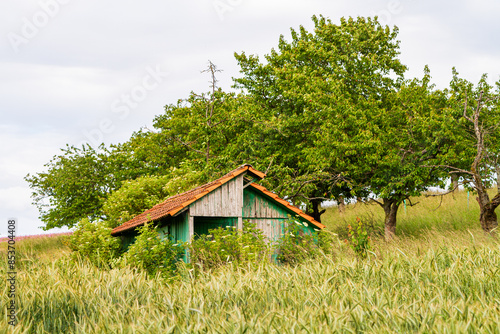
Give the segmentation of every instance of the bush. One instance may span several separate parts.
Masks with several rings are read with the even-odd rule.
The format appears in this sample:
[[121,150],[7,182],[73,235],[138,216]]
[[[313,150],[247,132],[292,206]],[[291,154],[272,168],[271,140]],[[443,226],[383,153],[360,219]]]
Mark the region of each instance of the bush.
[[209,235],[202,235],[191,242],[190,249],[190,259],[195,268],[208,269],[216,268],[231,263],[237,265],[251,263],[260,263],[263,261],[269,261],[269,250],[262,231],[256,227],[256,223],[244,222],[243,231],[239,231],[234,227],[220,228],[209,230]]
[[134,242],[124,254],[122,259],[119,264],[122,265],[127,265],[144,269],[150,275],[154,275],[159,272],[165,278],[171,277],[175,274],[178,262],[185,251],[185,246],[181,243],[174,244],[167,236],[161,237],[156,229],[150,224],[144,224],[139,230],[139,234]]
[[304,225],[299,221],[291,218],[287,223],[286,231],[283,236],[279,240],[277,244],[277,260],[282,263],[291,265],[295,265],[308,259],[313,258],[320,254],[321,251],[315,239],[315,235],[305,233],[303,229]]
[[329,255],[334,254],[335,251],[340,242],[340,241],[337,234],[325,229],[324,229],[317,232],[317,244],[320,249],[325,255]]
[[362,219],[358,218],[356,220],[357,225],[355,229],[349,224],[348,227],[348,239],[345,240],[348,245],[354,250],[356,254],[364,258],[367,256],[367,252],[370,248],[370,238],[367,231],[366,226],[361,220]]
[[107,227],[106,222],[91,222],[87,219],[82,219],[77,225],[77,227],[73,234],[68,239],[68,245],[71,250],[80,255],[89,259],[95,266],[102,268],[110,268],[112,261],[120,256],[121,244],[119,239],[111,236],[111,228]]

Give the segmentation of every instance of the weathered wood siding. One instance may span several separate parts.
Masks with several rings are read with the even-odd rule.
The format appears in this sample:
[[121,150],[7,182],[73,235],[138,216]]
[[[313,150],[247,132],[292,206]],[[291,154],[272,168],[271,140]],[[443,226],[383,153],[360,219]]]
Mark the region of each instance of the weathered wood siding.
[[252,218],[282,218],[287,219],[290,214],[291,213],[282,206],[258,192],[249,187],[244,189],[243,214],[243,219]]
[[243,175],[236,176],[237,177],[222,185],[204,197],[190,205],[190,216],[219,217],[241,217],[243,202]]
[[255,223],[257,227],[263,231],[265,236],[271,241],[276,241],[285,233],[287,224],[290,218],[298,221],[303,224],[302,230],[306,233],[310,234],[314,232],[314,226],[303,218],[296,215],[296,213],[288,209],[284,206],[269,198],[260,192],[250,187],[244,188],[243,203],[243,220]]
[[253,223],[255,223],[257,228],[263,231],[264,236],[266,236],[268,240],[274,242],[278,240],[282,236],[285,231],[287,219],[279,218],[275,219],[263,218],[244,218],[244,220]]
[[258,228],[262,230],[264,235],[271,241],[275,241],[281,237],[285,230],[285,225],[290,214],[290,212],[271,199],[250,187],[244,188],[243,203],[243,220],[255,223]]

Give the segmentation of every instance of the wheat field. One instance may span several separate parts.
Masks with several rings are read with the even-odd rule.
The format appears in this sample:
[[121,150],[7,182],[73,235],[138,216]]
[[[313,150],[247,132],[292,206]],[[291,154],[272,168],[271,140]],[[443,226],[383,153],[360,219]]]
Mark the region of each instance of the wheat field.
[[[327,213],[326,222],[330,230],[340,232],[344,224],[356,217],[373,218],[373,243],[366,259],[358,258],[340,237],[334,246],[334,252],[294,267],[269,264],[243,268],[227,267],[209,272],[196,272],[183,265],[175,278],[168,280],[158,277],[148,277],[145,273],[132,269],[100,270],[82,259],[71,260],[62,236],[45,240],[22,240],[17,247],[18,272],[17,279],[18,324],[14,327],[8,325],[5,316],[0,321],[0,333],[333,333],[500,333],[500,241],[484,234],[478,227],[477,214],[463,217],[465,193],[460,193],[453,198],[448,196],[432,214],[427,210],[438,207],[438,198],[422,198],[420,204],[401,212],[398,238],[389,244],[377,236],[379,208],[367,205],[350,206],[342,216],[332,207]],[[1,299],[4,310],[7,301],[7,284],[3,279],[0,283]],[[2,261],[1,270],[6,271],[8,266]],[[0,248],[4,259],[5,247]]]

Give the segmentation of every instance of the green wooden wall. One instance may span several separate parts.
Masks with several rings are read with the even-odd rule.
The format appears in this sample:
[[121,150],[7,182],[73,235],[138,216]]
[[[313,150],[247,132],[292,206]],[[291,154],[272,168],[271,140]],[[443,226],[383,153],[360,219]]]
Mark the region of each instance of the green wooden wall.
[[175,242],[180,241],[184,242],[189,240],[189,232],[187,211],[175,217],[167,217],[166,219],[162,219],[159,223],[158,228],[159,233],[163,233],[166,237],[168,235],[171,240]]
[[237,226],[237,221],[238,221],[237,217],[194,217],[194,233],[196,237],[203,234],[209,234],[209,230],[216,229],[220,227],[224,228],[228,227]]
[[299,216],[294,212],[290,210],[285,206],[275,201],[261,192],[251,187],[244,188],[243,205],[243,221],[248,220],[256,223],[259,228],[263,230],[265,235],[272,241],[279,239],[286,228],[285,224],[291,219],[296,220],[302,224],[302,230],[306,233],[310,234],[314,233],[314,226],[305,219]]

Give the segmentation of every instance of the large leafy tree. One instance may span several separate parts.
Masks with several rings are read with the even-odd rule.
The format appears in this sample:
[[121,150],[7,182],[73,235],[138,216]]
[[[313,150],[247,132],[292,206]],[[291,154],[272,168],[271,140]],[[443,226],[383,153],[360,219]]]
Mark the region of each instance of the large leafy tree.
[[[81,148],[69,146],[45,165],[46,171],[27,176],[26,179],[33,191],[34,204],[38,207],[41,219],[45,224],[45,229],[64,226],[73,227],[82,219],[87,218],[91,220],[108,220],[112,226],[142,211],[171,195],[184,190],[187,186],[205,182],[233,168],[251,155],[249,150],[240,145],[242,141],[236,136],[252,125],[252,118],[247,119],[238,114],[242,110],[241,105],[247,103],[245,97],[226,93],[217,88],[215,79],[216,67],[210,62],[209,69],[213,79],[212,91],[205,94],[192,94],[186,99],[165,107],[165,113],[155,118],[153,129],[142,129],[134,134],[128,142],[107,148],[103,145],[95,149],[87,145]],[[138,179],[134,182],[124,182]],[[116,193],[123,185],[123,189]]]
[[390,238],[395,234],[398,208],[406,200],[418,195],[433,185],[443,185],[443,173],[436,168],[427,168],[426,164],[435,163],[442,148],[448,141],[446,137],[441,135],[439,121],[435,116],[440,114],[445,105],[445,95],[439,91],[433,91],[427,74],[424,79],[405,82],[395,91],[386,96],[386,101],[374,100],[371,104],[363,103],[361,109],[355,105],[348,109],[334,111],[317,134],[316,148],[310,152],[310,156],[318,161],[319,166],[339,171],[351,186],[354,193],[362,192],[369,193],[375,203],[383,208],[385,215],[385,238]]
[[[253,96],[262,107],[262,112],[266,114],[268,123],[274,125],[265,144],[271,146],[276,158],[274,162],[276,167],[272,174],[277,175],[274,188],[294,200],[305,200],[309,202],[309,211],[320,221],[319,203],[324,199],[339,198],[356,195],[348,187],[338,171],[328,167],[318,168],[316,163],[307,158],[310,154],[310,149],[316,147],[315,136],[328,119],[333,110],[348,110],[354,105],[359,106],[371,99],[380,99],[397,86],[397,78],[401,76],[406,68],[397,58],[398,52],[397,29],[391,30],[380,25],[375,18],[342,19],[340,25],[336,25],[326,18],[313,16],[315,28],[313,33],[301,26],[298,32],[291,29],[292,40],[288,43],[282,35],[279,40],[278,49],[265,56],[266,62],[260,62],[259,57],[243,53],[235,55],[239,63],[243,77],[236,79],[236,86],[244,89]],[[358,189],[358,196],[366,193]]]
[[[244,89],[261,105],[269,123],[275,127],[265,145],[272,145],[282,174],[279,179],[287,195],[295,196],[294,185],[301,189],[300,196],[310,202],[311,212],[317,216],[322,212],[317,209],[318,202],[326,198],[365,197],[375,195],[386,214],[385,224],[387,237],[394,235],[398,208],[402,201],[425,190],[427,186],[439,181],[434,172],[420,166],[435,157],[440,140],[432,140],[431,130],[423,126],[434,110],[441,109],[442,95],[432,91],[428,74],[421,80],[406,81],[402,78],[406,68],[398,59],[399,51],[398,30],[380,25],[376,18],[342,19],[338,26],[322,16],[313,18],[315,32],[309,32],[301,26],[299,31],[291,30],[292,40],[288,43],[282,35],[277,50],[273,49],[265,58],[266,62],[261,62],[256,55],[235,54],[244,77],[236,79],[236,86]],[[289,178],[297,182],[282,183]]]
[[170,197],[193,188],[200,184],[200,180],[204,177],[201,172],[194,171],[187,165],[182,164],[181,168],[171,168],[167,174],[160,176],[158,175],[144,176],[139,177],[133,180],[124,181],[121,187],[109,195],[103,205],[103,211],[106,216],[107,226],[114,228],[120,225],[139,214]]
[[80,148],[69,146],[62,150],[62,154],[54,157],[50,162],[45,165],[47,171],[25,176],[33,191],[32,198],[40,213],[40,219],[46,224],[44,230],[62,226],[73,227],[83,218],[97,219],[102,216],[102,204],[110,192],[118,188],[120,175],[125,172],[109,161],[109,150],[101,146],[98,150],[87,145]]

